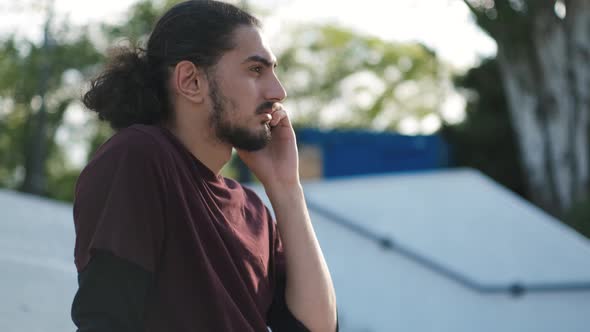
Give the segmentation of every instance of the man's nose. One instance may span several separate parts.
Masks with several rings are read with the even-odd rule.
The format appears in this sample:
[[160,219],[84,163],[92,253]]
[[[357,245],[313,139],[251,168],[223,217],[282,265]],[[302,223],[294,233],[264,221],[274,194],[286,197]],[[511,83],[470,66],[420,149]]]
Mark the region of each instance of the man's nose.
[[285,90],[280,81],[276,75],[272,75],[272,77],[269,83],[265,98],[268,100],[271,100],[279,102],[283,101],[287,96],[286,90]]

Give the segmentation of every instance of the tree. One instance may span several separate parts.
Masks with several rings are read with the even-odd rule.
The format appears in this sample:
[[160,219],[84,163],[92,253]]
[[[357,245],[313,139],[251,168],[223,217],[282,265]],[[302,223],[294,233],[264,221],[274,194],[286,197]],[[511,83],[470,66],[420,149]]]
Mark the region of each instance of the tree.
[[[96,50],[85,29],[74,29],[66,23],[56,27],[47,26],[47,31],[51,29],[53,38],[47,38],[44,47],[27,40],[18,40],[14,37],[8,37],[0,43],[0,130],[2,134],[0,141],[0,186],[20,189],[24,191],[40,195],[50,195],[46,183],[56,183],[57,179],[47,180],[47,176],[61,177],[65,174],[63,153],[55,143],[55,136],[65,112],[79,97],[78,88],[89,69],[100,61],[102,56]],[[60,167],[48,169],[46,160],[51,160]]]
[[420,44],[387,42],[375,37],[367,36],[343,27],[325,24],[297,26],[287,33],[289,37],[288,47],[278,51],[279,64],[278,73],[289,94],[287,101],[295,112],[293,118],[296,125],[336,127],[360,127],[378,129],[397,130],[401,121],[407,117],[421,119],[432,114],[438,115],[438,109],[448,92],[447,88],[449,80],[444,65],[439,62],[433,51]]
[[506,97],[501,85],[495,83],[500,80],[500,75],[495,57],[483,61],[479,66],[472,68],[465,74],[455,79],[455,85],[466,92],[467,100],[466,118],[463,122],[452,125],[445,125],[442,131],[443,135],[452,148],[453,156],[453,163],[457,166],[471,167],[479,170],[499,183],[526,198],[526,189],[524,185],[515,133],[511,123],[507,107]]
[[590,30],[590,2],[583,0],[544,1],[528,0],[464,0],[475,16],[478,24],[497,42],[498,48],[497,58],[512,123],[515,130],[521,157],[521,163],[527,178],[528,193],[533,202],[561,218],[567,209],[577,202],[588,197],[590,172],[588,142],[588,115],[590,104],[590,40],[587,35]]

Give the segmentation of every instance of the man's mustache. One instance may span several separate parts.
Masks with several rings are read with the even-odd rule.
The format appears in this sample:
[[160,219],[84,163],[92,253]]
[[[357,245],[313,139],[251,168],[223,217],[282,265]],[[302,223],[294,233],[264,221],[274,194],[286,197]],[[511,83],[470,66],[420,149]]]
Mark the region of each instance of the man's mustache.
[[256,111],[256,115],[257,114],[269,113],[273,108],[275,104],[274,102],[265,102],[263,103],[257,107]]

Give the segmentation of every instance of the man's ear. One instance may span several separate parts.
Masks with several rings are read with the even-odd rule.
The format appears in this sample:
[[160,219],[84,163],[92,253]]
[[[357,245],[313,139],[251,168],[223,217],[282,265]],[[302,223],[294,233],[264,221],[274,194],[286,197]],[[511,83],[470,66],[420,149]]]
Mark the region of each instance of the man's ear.
[[173,90],[177,96],[181,96],[195,103],[200,103],[204,102],[206,80],[206,76],[202,70],[201,70],[191,62],[186,60],[183,60],[177,64],[174,68],[171,81]]

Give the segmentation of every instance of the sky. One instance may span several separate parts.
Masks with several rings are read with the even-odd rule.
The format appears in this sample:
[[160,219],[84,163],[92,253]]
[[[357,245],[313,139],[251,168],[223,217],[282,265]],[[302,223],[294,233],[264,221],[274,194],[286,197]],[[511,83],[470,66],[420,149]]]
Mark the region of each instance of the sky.
[[[251,7],[261,8],[270,15],[265,21],[265,27],[272,43],[273,38],[280,38],[281,27],[289,23],[322,22],[334,22],[389,41],[419,41],[434,49],[442,59],[459,69],[465,69],[475,65],[480,57],[494,54],[496,50],[495,42],[477,27],[471,17],[468,9],[462,0],[373,0],[353,1],[331,0],[247,0]],[[93,22],[115,22],[124,18],[125,12],[137,0],[109,0],[97,1],[77,0],[47,0],[39,1],[23,0],[18,2],[11,0],[0,0],[0,34],[15,31],[20,35],[39,40],[42,36],[42,29],[44,18],[43,5],[53,1],[57,19],[67,17],[75,24],[85,24]]]
[[[462,0],[372,0],[354,1],[332,0],[246,0],[250,8],[258,8],[267,14],[264,19],[265,32],[271,45],[280,43],[284,39],[283,28],[293,24],[311,22],[335,23],[385,40],[394,42],[417,41],[436,51],[441,60],[451,65],[455,71],[463,71],[477,64],[482,57],[493,55],[496,51],[496,43],[477,27],[472,18],[468,9]],[[0,36],[12,33],[24,38],[41,41],[47,3],[53,2],[55,10],[55,19],[60,21],[66,19],[75,25],[82,25],[94,23],[114,23],[125,19],[125,13],[136,0],[105,0],[99,1],[77,0],[0,0]],[[427,134],[435,132],[441,125],[439,116],[433,115],[423,119],[407,118],[402,121],[398,130],[405,134]],[[451,91],[441,106],[441,113],[447,122],[460,122],[464,117],[465,99],[455,91]],[[86,147],[70,142],[79,141],[62,129],[57,138],[61,144],[66,145],[73,159],[72,163],[79,166],[85,162]],[[87,122],[88,112],[78,111],[66,112],[65,121],[74,126]],[[227,0],[235,3],[241,0]]]

